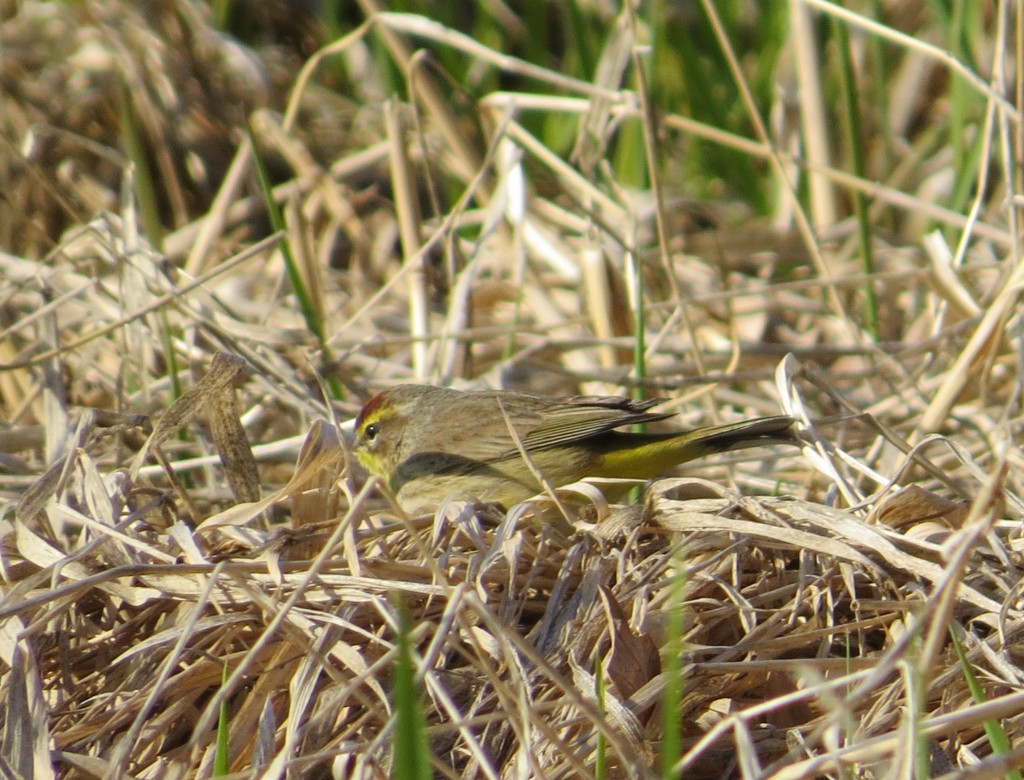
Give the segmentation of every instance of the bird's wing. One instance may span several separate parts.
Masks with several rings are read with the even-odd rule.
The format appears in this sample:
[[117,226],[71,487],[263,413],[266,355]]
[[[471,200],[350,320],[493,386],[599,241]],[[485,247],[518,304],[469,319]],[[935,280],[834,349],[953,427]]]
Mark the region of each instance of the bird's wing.
[[468,426],[452,430],[438,450],[465,460],[481,463],[492,463],[519,457],[519,450],[508,429],[510,425],[522,445],[528,452],[575,443],[620,427],[640,422],[649,422],[673,416],[674,412],[654,413],[646,411],[661,400],[638,401],[617,397],[582,396],[566,400],[562,399],[546,407],[538,408],[536,398],[506,393],[493,393],[494,404],[481,404],[479,410],[482,418],[478,427]]
[[660,402],[660,399],[637,401],[614,397],[581,396],[570,400],[550,410],[531,425],[522,425],[519,419],[510,417],[525,449],[529,451],[554,447],[578,442],[624,426],[642,422],[651,422],[673,416],[674,412],[660,413],[647,412],[648,408]]

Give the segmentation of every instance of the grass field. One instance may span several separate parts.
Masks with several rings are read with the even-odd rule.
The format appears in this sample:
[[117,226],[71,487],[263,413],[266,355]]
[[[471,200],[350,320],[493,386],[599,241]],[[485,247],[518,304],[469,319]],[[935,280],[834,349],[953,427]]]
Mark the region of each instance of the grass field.
[[[0,776],[45,778],[340,777],[371,778],[1014,778],[1024,763],[1021,408],[1024,373],[1019,207],[1024,197],[1024,8],[1006,0],[719,2],[422,3],[66,3],[11,0],[0,7]],[[612,503],[583,485],[506,509],[451,500],[426,517],[406,517],[350,458],[352,419],[373,393],[399,382],[667,399],[669,430],[785,413],[798,419],[802,445],[735,452],[686,465]]]

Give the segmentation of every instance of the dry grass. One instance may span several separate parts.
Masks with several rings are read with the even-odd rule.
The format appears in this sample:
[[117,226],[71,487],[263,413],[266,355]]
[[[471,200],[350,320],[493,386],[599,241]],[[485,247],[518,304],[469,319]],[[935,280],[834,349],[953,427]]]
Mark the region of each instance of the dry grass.
[[[24,2],[0,24],[4,198],[0,206],[0,499],[0,775],[48,777],[191,777],[211,774],[218,713],[227,704],[231,771],[240,776],[380,777],[390,773],[395,719],[392,692],[400,611],[408,615],[435,774],[446,777],[586,777],[665,776],[665,749],[679,736],[678,771],[688,778],[999,776],[1024,762],[1021,626],[1020,277],[1016,216],[1020,125],[1003,28],[992,21],[975,70],[954,62],[969,78],[955,83],[985,107],[973,198],[959,211],[944,206],[956,165],[949,145],[927,145],[922,128],[939,122],[954,89],[942,50],[882,28],[893,59],[890,170],[871,144],[866,178],[828,162],[830,123],[813,83],[747,139],[668,113],[654,129],[645,94],[611,67],[604,82],[586,83],[503,56],[416,16],[382,15],[310,58],[283,47],[251,52],[215,33],[196,5],[145,14]],[[787,411],[802,419],[805,447],[719,458],[648,486],[642,502],[623,507],[581,497],[573,527],[554,521],[546,499],[501,512],[451,501],[431,517],[400,517],[349,462],[342,430],[372,391],[407,380],[496,386],[560,394],[645,391],[675,398],[683,426]],[[738,149],[802,191],[806,209],[784,194],[772,219],[755,220],[733,203],[693,204],[662,180],[656,196],[613,187],[599,160],[616,127],[630,123],[670,150],[700,136]],[[466,114],[439,70],[414,54],[414,44],[463,53],[549,91],[490,93]],[[399,61],[414,102],[372,103],[365,93],[346,103],[323,84],[332,61],[369,69],[371,43]],[[251,109],[260,154],[274,173],[286,231],[272,234],[252,178],[252,147],[236,131]],[[572,165],[529,129],[535,114],[584,118]],[[875,270],[862,270],[850,207],[853,192],[867,193]],[[156,200],[126,198],[147,176],[115,152],[133,131],[142,139]],[[300,312],[280,251],[287,241],[310,303]],[[878,339],[869,338],[862,308],[868,280],[879,303]],[[961,643],[985,700],[974,701],[949,636]],[[627,18],[609,63],[635,56]],[[644,377],[635,372],[637,311],[643,310]],[[162,237],[138,232],[152,215],[175,228]],[[985,732],[995,723],[1006,732],[1002,757]],[[781,138],[803,136],[809,166]]]

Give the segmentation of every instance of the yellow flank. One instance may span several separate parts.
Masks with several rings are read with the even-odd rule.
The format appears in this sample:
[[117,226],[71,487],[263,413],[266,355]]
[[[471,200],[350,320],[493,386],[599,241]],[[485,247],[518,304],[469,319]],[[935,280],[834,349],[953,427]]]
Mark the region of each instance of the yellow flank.
[[[599,473],[593,475],[609,478],[640,479],[648,479],[675,466],[702,456],[708,453],[701,448],[699,439],[695,439],[691,434],[684,434],[671,438],[660,438],[644,441],[644,434],[635,434],[630,442],[621,441],[622,447],[602,454],[598,461]],[[622,434],[621,438],[626,438],[629,434]]]

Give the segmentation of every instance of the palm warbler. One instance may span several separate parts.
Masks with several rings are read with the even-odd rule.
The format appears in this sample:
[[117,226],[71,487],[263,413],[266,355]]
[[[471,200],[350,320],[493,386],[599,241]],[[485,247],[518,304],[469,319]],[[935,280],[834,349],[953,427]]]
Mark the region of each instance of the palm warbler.
[[646,480],[680,463],[709,454],[760,445],[795,441],[792,417],[775,416],[674,433],[637,433],[618,430],[637,423],[648,423],[674,416],[672,412],[648,412],[660,399],[637,401],[619,397],[554,398],[499,391],[464,392],[430,386],[398,385],[378,394],[362,408],[355,425],[355,454],[364,468],[384,481],[403,509],[410,511],[433,509],[449,496],[512,505],[543,491],[535,470],[555,487],[591,477]]

